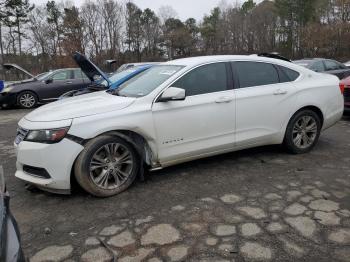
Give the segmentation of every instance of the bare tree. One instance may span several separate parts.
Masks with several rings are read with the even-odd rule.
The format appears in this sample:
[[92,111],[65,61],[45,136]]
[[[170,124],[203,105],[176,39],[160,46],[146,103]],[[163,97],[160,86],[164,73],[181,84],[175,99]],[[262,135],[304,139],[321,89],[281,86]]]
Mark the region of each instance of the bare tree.
[[82,19],[86,28],[87,39],[89,43],[87,45],[91,43],[92,47],[90,54],[94,56],[97,59],[99,59],[103,50],[105,46],[105,42],[107,38],[106,28],[104,27],[108,24],[104,20],[102,15],[103,13],[103,2],[99,1],[96,3],[92,1],[86,1],[81,8],[82,9],[81,16]]
[[108,50],[108,57],[112,58],[116,57],[119,53],[121,41],[121,32],[123,25],[123,6],[116,1],[110,0],[104,0],[102,7],[102,16],[104,20],[105,25],[105,29],[107,33],[107,42],[109,43]]

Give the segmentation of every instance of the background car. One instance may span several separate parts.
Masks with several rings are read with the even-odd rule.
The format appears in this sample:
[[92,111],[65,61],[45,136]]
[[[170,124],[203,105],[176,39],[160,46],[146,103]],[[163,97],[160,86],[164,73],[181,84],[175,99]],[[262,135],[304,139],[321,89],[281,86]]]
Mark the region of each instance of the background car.
[[84,69],[83,70],[86,75],[91,75],[92,71],[95,77],[90,77],[92,81],[96,76],[101,78],[100,80],[96,81],[86,88],[78,90],[74,90],[66,93],[62,95],[59,99],[62,99],[100,91],[107,90],[112,90],[117,89],[120,85],[148,69],[154,65],[144,64],[146,65],[138,65],[111,75],[110,76],[105,74],[94,64],[87,58],[83,55],[77,52],[74,56],[74,58],[79,66]]
[[17,83],[14,83],[4,88],[0,94],[0,107],[8,107],[16,105],[22,108],[33,108],[39,104],[55,101],[63,94],[69,91],[84,88],[91,84],[91,80],[84,74],[80,68],[68,68],[64,69],[60,69],[40,75],[41,76]]
[[25,260],[21,246],[20,236],[19,229],[15,220],[11,213],[10,208],[10,197],[6,189],[5,180],[2,166],[0,166],[0,248],[0,261],[5,262],[24,262]]
[[344,114],[349,115],[350,115],[350,77],[348,77],[342,80],[341,79],[340,86],[344,96]]
[[347,67],[350,68],[350,61],[349,61],[343,64]]
[[322,72],[334,75],[341,79],[346,78],[344,77],[350,76],[350,68],[339,62],[334,60],[328,59],[316,58],[312,58],[314,59],[305,59],[293,61],[295,63],[299,65],[303,66],[316,72]]

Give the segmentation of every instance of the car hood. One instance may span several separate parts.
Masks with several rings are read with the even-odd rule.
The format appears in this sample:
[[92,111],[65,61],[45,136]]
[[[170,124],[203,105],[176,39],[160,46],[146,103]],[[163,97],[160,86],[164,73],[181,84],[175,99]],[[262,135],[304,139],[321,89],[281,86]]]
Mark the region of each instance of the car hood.
[[19,86],[24,85],[30,83],[36,82],[39,81],[35,78],[30,78],[32,79],[28,79],[19,81],[7,82],[5,80],[5,85],[8,86]]
[[120,110],[129,106],[137,99],[135,98],[115,96],[103,91],[89,94],[65,99],[57,101],[53,103],[43,106],[33,111],[24,117],[29,121],[44,122],[64,120],[93,115],[100,114],[113,111]]
[[23,73],[31,78],[34,78],[34,75],[33,75],[26,70],[19,66],[20,65],[14,64],[3,64],[3,67],[7,70],[16,69]]
[[95,79],[95,77],[101,77],[105,80],[110,84],[111,84],[109,79],[108,77],[103,71],[90,61],[87,57],[82,54],[78,52],[75,52],[73,56],[73,58],[78,65],[88,78],[93,82]]

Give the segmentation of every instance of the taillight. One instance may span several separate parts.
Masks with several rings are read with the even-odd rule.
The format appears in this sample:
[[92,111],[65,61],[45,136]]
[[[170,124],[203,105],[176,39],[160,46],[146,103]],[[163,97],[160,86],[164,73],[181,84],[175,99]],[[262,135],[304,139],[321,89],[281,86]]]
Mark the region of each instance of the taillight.
[[345,84],[344,83],[340,83],[339,85],[341,93],[344,94],[345,86]]

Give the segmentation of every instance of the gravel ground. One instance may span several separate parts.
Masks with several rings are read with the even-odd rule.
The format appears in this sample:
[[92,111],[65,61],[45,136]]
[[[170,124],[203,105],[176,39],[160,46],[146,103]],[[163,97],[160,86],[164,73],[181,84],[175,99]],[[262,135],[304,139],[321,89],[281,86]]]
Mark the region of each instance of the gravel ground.
[[287,154],[280,146],[264,147],[242,151],[196,161],[151,173],[145,182],[138,182],[126,192],[108,199],[96,199],[77,189],[69,196],[60,196],[39,191],[34,193],[26,190],[23,183],[14,177],[16,157],[12,145],[18,120],[29,111],[19,110],[0,110],[0,163],[4,166],[11,195],[12,210],[19,224],[25,253],[31,261],[111,261],[114,256],[120,262],[139,261],[336,261],[350,261],[350,118],[345,118],[322,135],[319,143],[310,154],[296,156]]

